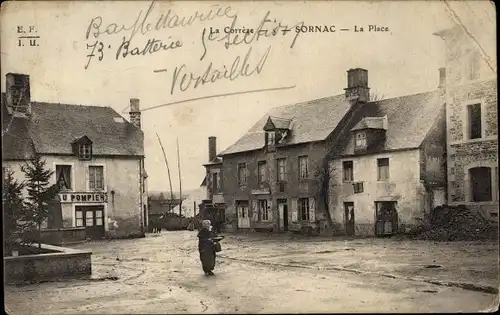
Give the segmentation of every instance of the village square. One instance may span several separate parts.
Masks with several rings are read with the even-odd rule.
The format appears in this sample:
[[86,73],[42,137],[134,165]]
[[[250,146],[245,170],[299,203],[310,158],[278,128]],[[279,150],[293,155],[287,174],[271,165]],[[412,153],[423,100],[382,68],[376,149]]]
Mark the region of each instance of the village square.
[[[496,59],[461,23],[457,23],[428,33],[425,40],[439,42],[440,64],[429,77],[431,89],[387,97],[377,92],[383,75],[423,81],[424,73],[410,75],[405,62],[393,67],[390,75],[378,73],[363,65],[371,59],[342,61],[343,69],[329,74],[337,80],[329,94],[291,102],[271,101],[255,92],[251,103],[247,92],[196,97],[186,101],[208,104],[195,115],[191,109],[164,120],[151,103],[151,93],[138,93],[139,78],[119,90],[120,95],[127,94],[127,108],[122,112],[91,97],[88,104],[67,101],[74,94],[95,92],[75,84],[64,100],[38,101],[34,95],[52,83],[43,75],[10,66],[8,72],[2,72],[2,128],[4,308],[8,314],[176,314],[227,313],[490,312],[498,309],[499,266],[498,233],[499,191],[498,168],[498,117]],[[240,107],[215,111],[217,98],[236,98]],[[265,74],[274,57],[269,45],[255,75]],[[228,122],[231,112],[259,113],[259,118]],[[396,28],[369,22],[374,33],[390,33]],[[266,110],[241,108],[259,103],[272,103]],[[274,89],[274,93],[292,93],[292,86]],[[250,46],[241,68],[248,70],[247,60],[254,46]],[[167,106],[189,106],[180,101]]]

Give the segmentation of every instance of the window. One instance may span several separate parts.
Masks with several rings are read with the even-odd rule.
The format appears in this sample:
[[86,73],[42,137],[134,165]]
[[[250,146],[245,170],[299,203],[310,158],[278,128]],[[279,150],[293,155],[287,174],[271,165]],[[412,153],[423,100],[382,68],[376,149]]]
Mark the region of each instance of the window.
[[478,52],[476,51],[471,54],[468,61],[467,78],[467,79],[471,80],[475,80],[479,78],[480,76],[480,56]]
[[239,163],[238,166],[238,182],[239,186],[245,186],[247,183],[247,175],[246,164],[244,163]]
[[378,173],[378,180],[381,181],[388,180],[389,178],[389,159],[387,158],[380,158],[382,159],[377,159]]
[[471,201],[476,202],[492,201],[492,192],[491,171],[491,167],[476,167],[469,170],[470,181],[471,185]]
[[75,221],[77,227],[82,227],[103,226],[103,211],[101,207],[94,209],[94,207],[76,207],[75,211],[76,223]]
[[343,164],[343,181],[346,182],[350,182],[354,180],[353,177],[353,161],[344,161]]
[[83,215],[83,211],[76,210],[76,226],[79,227],[84,226]]
[[104,181],[103,166],[89,166],[89,188],[92,190],[103,190],[104,188]]
[[258,181],[259,183],[263,183],[267,181],[266,174],[266,161],[259,161],[258,164]]
[[258,201],[259,219],[261,221],[268,221],[269,219],[269,214],[268,212],[269,210],[267,206],[267,200],[260,200]]
[[356,135],[356,140],[355,145],[357,148],[361,148],[366,147],[366,134],[363,132],[358,132]]
[[468,132],[469,139],[477,139],[482,137],[482,132],[481,109],[481,104],[475,104],[471,105],[468,105],[467,108]]
[[212,176],[213,180],[212,183],[212,187],[213,191],[217,191],[220,188],[219,173],[213,173]]
[[307,198],[300,198],[298,204],[299,216],[300,220],[307,221],[309,221],[310,217],[309,208],[309,199]]
[[308,177],[308,157],[306,156],[302,156],[298,158],[299,162],[299,179],[307,179]]
[[79,152],[79,158],[83,160],[87,160],[91,159],[92,152],[91,148],[92,149],[90,144],[79,144],[78,148],[79,148],[78,154]]
[[277,164],[278,178],[277,176],[278,181],[286,181],[286,159],[277,159]]
[[276,136],[275,132],[267,132],[267,145],[270,146],[274,146],[276,143]]
[[56,165],[56,175],[57,183],[61,189],[62,190],[72,190],[71,177],[71,166],[69,165]]
[[356,182],[358,183],[353,183],[354,194],[355,193],[362,193],[363,191],[363,182]]

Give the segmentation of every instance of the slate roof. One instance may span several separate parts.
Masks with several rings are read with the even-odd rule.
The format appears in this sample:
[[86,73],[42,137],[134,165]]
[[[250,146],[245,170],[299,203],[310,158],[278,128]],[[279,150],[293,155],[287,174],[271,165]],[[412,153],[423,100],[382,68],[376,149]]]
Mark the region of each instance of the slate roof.
[[350,130],[353,131],[368,129],[387,129],[387,126],[384,126],[384,117],[364,117],[355,127]]
[[269,117],[270,120],[276,129],[289,129],[291,125],[292,119],[287,119],[276,117]]
[[245,135],[224,151],[219,154],[219,156],[261,149],[264,145],[264,136],[265,132],[263,128],[270,116],[293,121],[291,133],[288,135],[287,140],[284,144],[288,145],[319,141],[323,141],[335,128],[340,121],[349,110],[351,105],[345,98],[344,94],[290,105],[281,106],[273,108],[252,127]]
[[208,163],[202,165],[204,166],[208,166],[222,164],[222,158],[220,157],[215,157],[213,160],[208,162]]
[[[383,100],[366,104],[371,106],[364,106],[361,114],[365,117],[383,117],[387,115],[387,122],[388,128],[386,132],[386,140],[382,151],[418,148],[423,142],[439,115],[443,113],[445,104],[445,97],[438,91],[433,91]],[[354,145],[353,141],[348,141],[346,146],[342,150],[341,155],[351,155],[354,151]]]
[[[324,141],[349,111],[351,104],[345,100],[345,94],[300,103],[273,108],[263,117],[242,137],[224,151],[218,155],[221,156],[261,149],[265,141],[263,128],[270,116],[291,119],[293,123],[291,133],[287,138],[285,145]],[[445,101],[438,91],[434,91],[388,99],[364,104],[361,113],[360,124],[369,128],[380,127],[383,117],[387,114],[388,124],[387,137],[384,150],[393,150],[419,147],[430,129]],[[370,117],[374,119],[365,119],[363,123],[362,117]]]
[[93,142],[93,155],[144,156],[143,132],[133,124],[124,119],[114,119],[122,116],[110,107],[88,106],[38,102],[32,102],[31,109],[32,114],[30,118],[13,117],[7,113],[4,93],[2,93],[2,134],[9,125],[9,129],[2,138],[3,144],[3,159],[26,159],[36,152],[42,154],[59,154],[64,155],[73,154],[71,143],[79,137],[86,136]]

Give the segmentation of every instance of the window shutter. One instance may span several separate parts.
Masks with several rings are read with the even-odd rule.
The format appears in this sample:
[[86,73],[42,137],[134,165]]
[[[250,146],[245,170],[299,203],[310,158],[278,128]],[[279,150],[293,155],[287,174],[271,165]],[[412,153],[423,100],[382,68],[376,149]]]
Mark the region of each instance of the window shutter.
[[310,222],[315,222],[315,199],[316,198],[312,197],[310,198],[309,199],[309,210]]
[[257,200],[252,200],[252,220],[253,222],[257,222],[258,220],[258,204]]
[[297,222],[298,220],[298,203],[297,199],[292,199],[291,202],[292,220],[292,222]]
[[268,202],[268,220],[271,221],[273,220],[273,204],[272,199],[269,199]]

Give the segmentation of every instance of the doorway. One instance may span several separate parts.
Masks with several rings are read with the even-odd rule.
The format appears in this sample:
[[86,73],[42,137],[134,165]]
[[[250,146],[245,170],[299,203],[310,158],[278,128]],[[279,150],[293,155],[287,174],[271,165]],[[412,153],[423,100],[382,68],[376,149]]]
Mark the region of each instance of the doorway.
[[344,215],[345,223],[346,235],[349,236],[354,236],[355,234],[355,220],[354,207],[354,203],[352,202],[344,202]]
[[396,208],[396,201],[381,201],[375,202],[376,210],[376,228],[375,226],[376,236],[392,235],[396,233],[398,229],[398,216]]
[[282,232],[288,231],[288,207],[287,200],[285,199],[278,199],[277,201],[278,205],[279,219],[279,225],[280,231],[284,231]]
[[248,201],[238,201],[237,204],[237,212],[238,224],[238,228],[243,229],[250,228],[250,223],[249,212]]
[[94,206],[75,206],[76,224],[77,227],[85,227],[86,236],[92,239],[99,239],[105,237],[104,222],[104,205],[96,205]]

